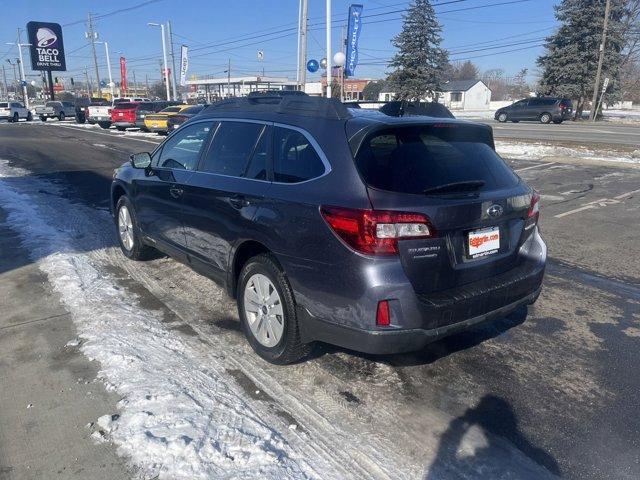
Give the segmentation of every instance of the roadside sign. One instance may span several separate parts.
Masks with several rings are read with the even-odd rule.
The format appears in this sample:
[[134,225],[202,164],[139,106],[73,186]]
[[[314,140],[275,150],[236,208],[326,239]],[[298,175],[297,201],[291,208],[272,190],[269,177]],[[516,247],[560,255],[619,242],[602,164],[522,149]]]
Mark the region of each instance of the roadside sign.
[[28,40],[29,38],[32,71],[66,71],[66,64],[62,32],[62,28],[59,24],[55,23],[31,21],[27,24]]
[[602,93],[604,94],[606,91],[608,87],[609,83],[609,77],[605,77],[602,88]]

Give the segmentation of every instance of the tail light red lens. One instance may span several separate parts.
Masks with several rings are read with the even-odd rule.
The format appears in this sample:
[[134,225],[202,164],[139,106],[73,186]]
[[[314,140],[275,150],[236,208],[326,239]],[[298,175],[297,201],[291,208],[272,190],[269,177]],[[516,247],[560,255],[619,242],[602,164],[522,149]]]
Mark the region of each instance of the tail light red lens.
[[383,300],[378,303],[376,317],[376,325],[381,326],[390,326],[390,313],[389,304],[388,300]]
[[435,230],[426,216],[422,214],[390,211],[352,209],[329,206],[322,206],[321,211],[322,216],[335,233],[349,246],[358,252],[373,255],[394,255],[398,253],[398,240],[406,239],[430,238],[435,236]]
[[528,218],[535,218],[537,222],[537,220],[539,216],[539,212],[540,196],[538,192],[534,191],[532,195],[531,200],[530,206],[528,212]]

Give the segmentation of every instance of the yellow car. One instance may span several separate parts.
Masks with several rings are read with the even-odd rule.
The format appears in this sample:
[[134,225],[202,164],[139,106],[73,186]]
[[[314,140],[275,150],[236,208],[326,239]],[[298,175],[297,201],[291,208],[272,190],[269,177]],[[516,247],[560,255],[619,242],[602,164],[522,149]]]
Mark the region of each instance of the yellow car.
[[144,122],[146,129],[152,132],[156,132],[159,134],[167,134],[167,121],[170,116],[177,114],[193,105],[175,105],[166,108],[157,113],[148,114],[145,118]]

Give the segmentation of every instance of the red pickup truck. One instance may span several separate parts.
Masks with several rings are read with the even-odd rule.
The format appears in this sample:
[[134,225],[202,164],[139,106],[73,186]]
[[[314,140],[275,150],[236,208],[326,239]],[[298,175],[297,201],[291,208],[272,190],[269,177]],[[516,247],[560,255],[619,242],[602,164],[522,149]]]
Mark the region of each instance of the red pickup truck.
[[155,113],[157,108],[156,104],[153,102],[128,102],[116,104],[111,111],[111,122],[119,131],[123,131],[131,127],[137,127],[143,131],[147,131],[144,122],[145,116],[148,114]]

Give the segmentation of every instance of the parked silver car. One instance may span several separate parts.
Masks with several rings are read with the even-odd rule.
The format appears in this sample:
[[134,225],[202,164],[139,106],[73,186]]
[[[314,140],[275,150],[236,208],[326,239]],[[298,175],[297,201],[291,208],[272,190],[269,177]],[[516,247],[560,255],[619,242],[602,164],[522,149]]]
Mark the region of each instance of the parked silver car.
[[61,101],[49,101],[43,106],[36,107],[35,113],[42,121],[46,121],[49,118],[56,118],[61,121],[68,117],[75,117],[75,106],[73,102]]

